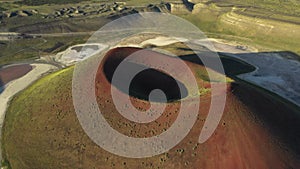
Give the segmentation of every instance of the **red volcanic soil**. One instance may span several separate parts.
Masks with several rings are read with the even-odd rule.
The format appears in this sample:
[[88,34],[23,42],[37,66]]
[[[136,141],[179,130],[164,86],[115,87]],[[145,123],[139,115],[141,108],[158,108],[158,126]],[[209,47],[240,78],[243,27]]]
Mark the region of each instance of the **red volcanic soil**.
[[[278,100],[255,88],[241,82],[234,84],[228,84],[227,97],[224,113],[220,123],[211,138],[203,144],[198,144],[198,138],[209,110],[211,100],[213,96],[209,92],[201,96],[200,109],[195,125],[187,136],[175,147],[163,154],[148,158],[134,159],[122,157],[109,153],[94,143],[84,132],[76,116],[71,95],[72,91],[72,71],[66,71],[44,84],[38,84],[30,95],[30,101],[21,95],[14,100],[6,118],[10,123],[5,123],[4,127],[3,144],[5,148],[4,155],[13,168],[20,168],[24,169],[41,168],[45,169],[60,168],[66,169],[83,168],[108,169],[112,168],[119,169],[123,168],[134,169],[154,168],[167,169],[250,169],[300,169],[299,146],[300,148],[299,135],[300,131],[299,122],[300,118],[296,115],[299,111]],[[118,131],[131,137],[149,137],[157,135],[168,129],[176,119],[180,110],[180,100],[192,103],[197,100],[189,95],[177,97],[171,97],[162,116],[152,122],[145,124],[136,123],[124,118],[116,109],[112,100],[110,89],[119,87],[111,84],[111,76],[119,63],[132,53],[141,50],[137,48],[117,48],[109,51],[98,69],[95,86],[98,105],[103,115],[111,126]],[[171,93],[179,89],[174,86],[164,89],[164,79],[171,85],[173,79],[163,72],[152,71],[145,73],[150,78],[136,78],[134,87],[144,87],[146,92],[155,86],[162,89],[167,93]],[[148,110],[150,103],[145,99],[140,99],[131,94],[130,99],[134,106],[140,110]],[[185,62],[193,72],[206,71],[204,67],[195,63]],[[197,77],[198,86],[209,88],[209,83]],[[143,54],[160,57],[168,57],[152,51],[147,51]],[[43,99],[37,98],[33,95],[43,93]],[[26,102],[21,114],[19,107]],[[117,94],[121,96],[126,94],[120,90]],[[14,112],[14,104],[18,105]],[[50,93],[45,95],[45,90]],[[190,86],[185,86],[187,90]]]
[[[227,93],[228,95],[224,115],[220,124],[213,136],[205,144],[198,144],[197,140],[204,123],[205,118],[209,110],[210,101],[212,96],[208,94],[201,96],[201,102],[198,120],[190,133],[174,150],[167,153],[168,160],[159,166],[163,168],[206,168],[211,169],[222,168],[226,169],[241,168],[254,168],[265,169],[270,168],[274,169],[291,168],[300,168],[300,162],[294,159],[294,154],[287,152],[278,138],[272,134],[277,134],[280,132],[273,132],[272,128],[268,127],[268,124],[258,118],[258,112],[270,111],[269,109],[272,105],[265,106],[258,110],[254,110],[255,105],[250,105],[254,107],[249,107],[236,96],[228,89]],[[175,120],[180,109],[180,102],[172,102],[168,103],[163,115],[155,121],[147,124],[137,124],[122,117],[114,107],[111,95],[109,91],[111,87],[119,88],[110,84],[111,77],[121,61],[131,54],[141,49],[136,48],[116,48],[107,53],[104,64],[100,65],[98,70],[96,84],[99,107],[110,124],[114,128],[118,131],[131,137],[150,137],[159,134],[168,129]],[[162,89],[168,79],[161,78],[158,72],[152,72],[153,74],[142,80],[145,88],[150,88],[151,84]],[[136,108],[144,111],[148,109],[150,102],[138,99],[132,96],[131,101]],[[245,99],[260,102],[255,98],[263,98],[260,93],[248,91],[253,96]],[[191,70],[199,69],[205,72],[204,67],[186,61]],[[159,57],[160,53],[149,51],[145,51],[141,54],[150,55],[153,57]],[[208,86],[206,82],[200,79],[197,79],[199,87]],[[234,87],[236,95],[242,95],[239,87]],[[192,102],[197,100],[192,98],[185,101]],[[176,88],[171,91],[167,91],[164,93],[172,92],[176,92]],[[299,131],[299,124],[295,131]],[[284,122],[287,126],[289,121]],[[162,84],[152,84],[155,82]],[[125,94],[120,91],[120,95]],[[150,86],[146,86],[148,82]],[[122,124],[118,123],[122,121]]]
[[22,65],[17,65],[6,67],[2,69],[0,69],[0,79],[1,83],[0,86],[3,86],[11,81],[19,78],[23,76],[32,70],[33,67],[31,65],[27,64],[20,64]]

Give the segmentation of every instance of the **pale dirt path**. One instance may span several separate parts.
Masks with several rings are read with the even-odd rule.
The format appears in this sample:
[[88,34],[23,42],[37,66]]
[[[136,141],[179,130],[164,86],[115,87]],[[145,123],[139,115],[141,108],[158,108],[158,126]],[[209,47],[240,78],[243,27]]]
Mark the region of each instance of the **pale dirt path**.
[[[55,66],[47,64],[31,64],[32,67],[33,65],[33,70],[32,70],[22,77],[13,81],[9,82],[5,87],[4,91],[0,94],[0,139],[1,137],[1,133],[7,107],[10,100],[13,96],[27,87],[42,76],[44,74],[50,71],[51,70],[53,70],[58,69]],[[0,161],[2,158],[2,153],[0,150]],[[1,145],[0,143],[0,147],[1,149]]]

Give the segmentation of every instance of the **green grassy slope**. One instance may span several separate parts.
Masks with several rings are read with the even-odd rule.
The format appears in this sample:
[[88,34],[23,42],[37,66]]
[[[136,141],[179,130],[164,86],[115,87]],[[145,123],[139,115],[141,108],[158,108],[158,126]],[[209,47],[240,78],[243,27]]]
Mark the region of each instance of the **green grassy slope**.
[[[268,3],[264,2],[257,3],[251,6],[251,4],[247,1],[243,2],[234,0],[232,1],[215,1],[215,3],[210,3],[204,8],[200,9],[198,13],[190,14],[181,14],[180,16],[196,25],[210,37],[225,39],[234,42],[240,42],[246,45],[257,47],[261,51],[291,51],[300,54],[299,44],[300,34],[300,18],[298,14],[294,13],[296,10],[290,10],[285,13],[281,12],[282,8],[280,8],[273,3],[273,10],[269,9]],[[294,7],[298,8],[299,4],[294,6],[294,3],[287,3],[289,7],[294,8]],[[261,7],[254,7],[259,3]]]
[[279,12],[280,13],[291,15],[295,15],[300,16],[300,1],[298,0],[213,0],[212,2],[222,5],[228,5],[230,4],[242,6],[248,6],[252,8],[259,8],[264,9],[270,12],[277,13]]
[[[175,168],[186,168],[185,161],[192,159],[199,159],[204,161],[204,163],[197,161],[189,161],[190,166],[195,168],[203,164],[212,168],[216,163],[215,159],[208,161],[207,157],[214,157],[213,154],[222,154],[222,149],[218,152],[214,146],[219,145],[223,148],[228,147],[228,152],[236,152],[231,149],[236,148],[238,153],[237,157],[240,157],[240,153],[246,153],[243,157],[244,161],[250,165],[256,165],[256,163],[250,163],[248,158],[257,157],[252,154],[247,154],[245,147],[245,142],[256,140],[259,148],[250,149],[258,152],[263,158],[268,157],[260,153],[273,154],[278,147],[272,147],[270,142],[264,142],[263,144],[255,138],[261,139],[263,137],[250,137],[248,133],[261,133],[256,126],[249,126],[248,122],[252,123],[254,119],[246,120],[242,123],[236,119],[244,118],[249,116],[248,111],[242,103],[230,95],[227,100],[227,109],[217,134],[212,138],[214,141],[204,147],[207,151],[194,148],[193,136],[198,140],[199,135],[194,132],[177,147],[164,154],[145,159],[131,159],[113,155],[102,149],[91,141],[82,129],[75,114],[72,99],[72,80],[73,66],[49,75],[39,80],[28,88],[14,97],[8,109],[2,135],[2,145],[4,158],[6,159],[4,163],[8,165],[10,163],[12,168],[32,169],[32,167],[49,169],[56,168],[99,168],[100,165],[103,168]],[[112,112],[107,111],[108,121],[113,121],[113,125],[119,126],[124,129],[131,128],[130,123],[122,123],[116,119]],[[238,142],[241,138],[245,139],[244,137],[236,136],[240,131],[239,129],[243,129],[243,136],[248,136],[250,140]],[[204,103],[210,103],[210,101],[205,99],[201,101],[204,105],[199,107],[204,109],[210,107]],[[236,162],[236,158],[231,158],[229,154],[224,154],[224,158],[229,157],[229,160]],[[204,121],[205,116],[201,114],[198,120],[199,124]],[[228,67],[236,66],[237,68],[244,69],[237,62]],[[230,60],[226,60],[225,64],[230,64]],[[137,127],[139,132],[145,129]],[[224,136],[228,136],[225,143],[224,142]],[[292,165],[287,160],[286,165]],[[200,125],[193,128],[199,129]],[[238,127],[227,128],[236,125]],[[277,164],[271,163],[267,165],[275,165]],[[224,168],[230,168],[225,166],[221,166]],[[198,154],[194,157],[192,154]],[[152,130],[151,126],[148,131]],[[231,72],[234,74],[239,72]],[[241,114],[234,114],[242,112]]]
[[[45,145],[36,143],[37,149],[31,151],[30,154],[25,154],[23,153],[27,151],[21,152],[15,152],[16,145],[10,145],[6,143],[12,142],[11,137],[12,136],[22,135],[22,132],[16,135],[13,133],[20,132],[21,128],[25,129],[26,128],[32,130],[30,137],[28,134],[28,138],[34,138],[39,137],[39,134],[34,132],[34,130],[38,130],[40,126],[44,125],[39,123],[43,120],[36,121],[35,126],[29,126],[25,124],[35,119],[30,118],[35,114],[38,113],[41,118],[47,121],[48,116],[43,116],[43,114],[52,113],[57,113],[56,118],[61,119],[66,112],[51,112],[53,106],[62,105],[58,103],[60,103],[62,98],[68,98],[72,96],[63,94],[70,94],[64,91],[70,91],[71,85],[71,79],[73,71],[72,72],[73,68],[69,68],[54,73],[45,77],[39,80],[28,88],[20,93],[11,101],[12,105],[7,111],[6,120],[2,137],[2,144],[3,152],[4,159],[7,158],[6,154],[6,150],[12,153],[22,154],[26,157],[29,158],[40,152]],[[30,164],[25,164],[28,165],[35,166],[39,163],[47,164],[56,163],[50,159],[42,157],[42,158],[30,161]],[[21,168],[22,164],[16,159],[13,158],[14,155],[9,157],[15,160],[9,162],[13,163],[12,164],[11,168]],[[72,104],[69,104],[69,111],[71,111]],[[4,160],[4,163],[9,164],[7,160]],[[28,140],[23,140],[25,145]],[[48,126],[50,131],[50,126],[55,127],[50,124]],[[45,127],[46,132],[49,131]],[[61,96],[56,94],[61,93]]]
[[65,37],[51,37],[35,39],[20,39],[12,41],[0,41],[0,51],[1,49],[0,58],[0,65],[10,64],[15,62],[26,61],[30,61],[36,59],[37,59],[42,56],[53,55],[65,49],[69,46],[81,43],[85,43],[89,36],[85,36],[81,35],[83,36]]

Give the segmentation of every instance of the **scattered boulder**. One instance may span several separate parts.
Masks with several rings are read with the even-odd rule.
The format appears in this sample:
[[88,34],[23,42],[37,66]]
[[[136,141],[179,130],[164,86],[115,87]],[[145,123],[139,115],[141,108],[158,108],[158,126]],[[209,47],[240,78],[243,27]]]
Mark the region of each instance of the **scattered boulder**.
[[147,11],[150,12],[161,12],[160,8],[155,5],[151,4],[147,6]]
[[4,12],[2,15],[3,17],[8,18],[19,16],[20,17],[25,17],[30,16],[33,14],[31,12],[24,10],[18,10],[20,11],[8,12]]
[[59,11],[57,11],[56,10],[55,15],[60,16],[63,14]]
[[209,8],[208,5],[207,5],[203,3],[198,3],[194,5],[194,8],[192,12],[195,14],[201,12],[199,11],[207,10]]
[[247,50],[249,48],[246,46],[237,45],[236,48],[236,49],[243,50]]
[[17,13],[15,12],[4,12],[4,17],[9,18],[16,16],[17,16]]
[[25,10],[21,10],[17,12],[17,15],[21,17],[25,17],[33,15],[31,13]]
[[188,13],[190,12],[182,2],[173,2],[175,3],[170,3],[170,9],[171,13]]
[[34,9],[30,11],[32,12],[30,13],[34,14],[38,14],[39,13],[38,10]]

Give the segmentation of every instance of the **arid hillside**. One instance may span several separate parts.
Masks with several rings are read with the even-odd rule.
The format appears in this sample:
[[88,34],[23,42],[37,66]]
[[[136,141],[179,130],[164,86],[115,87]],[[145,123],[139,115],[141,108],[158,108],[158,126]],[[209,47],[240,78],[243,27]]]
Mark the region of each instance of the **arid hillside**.
[[[8,110],[5,123],[3,136],[4,156],[13,169],[52,168],[71,168],[95,168],[99,169],[118,168],[204,168],[216,169],[233,168],[287,169],[300,167],[299,154],[299,124],[299,118],[293,108],[279,99],[269,100],[276,97],[243,82],[236,81],[228,84],[226,104],[224,114],[216,131],[208,141],[202,144],[198,144],[198,137],[207,115],[212,95],[209,91],[210,86],[199,76],[196,81],[200,87],[208,89],[201,96],[200,110],[196,123],[186,138],[175,147],[167,152],[150,158],[136,159],[124,158],[107,152],[94,143],[84,132],[76,116],[72,99],[72,80],[73,66],[53,74],[44,77],[14,98],[12,104]],[[150,137],[161,133],[169,128],[176,118],[180,109],[179,100],[168,102],[163,115],[153,122],[146,124],[137,124],[121,116],[114,107],[110,92],[111,85],[108,74],[111,70],[104,70],[107,63],[111,69],[118,64],[118,59],[114,59],[116,54],[122,59],[138,48],[119,48],[108,53],[98,70],[96,81],[96,93],[98,105],[109,124],[123,134],[133,137]],[[132,103],[139,109],[147,109],[148,101],[131,96]],[[192,71],[196,70],[203,70],[201,74],[205,74],[203,66],[191,62],[185,61]],[[193,103],[194,99],[188,96],[182,100]],[[266,104],[255,104],[257,100],[252,97],[258,98],[260,103],[266,102]],[[151,88],[151,85],[161,86],[153,82],[146,88]],[[149,74],[149,76],[158,75],[156,71]],[[137,85],[141,84],[137,78]],[[153,55],[159,54],[153,51]]]

